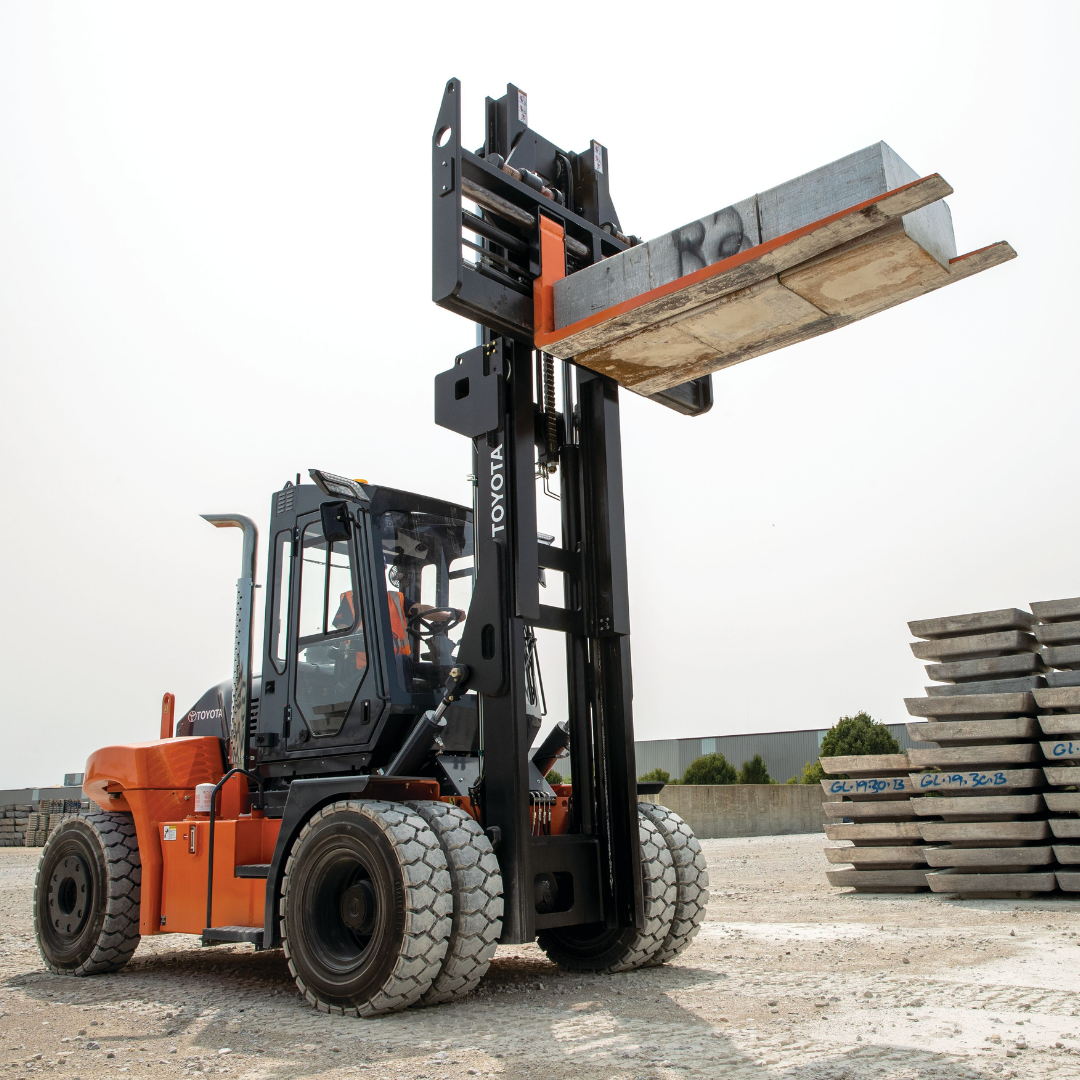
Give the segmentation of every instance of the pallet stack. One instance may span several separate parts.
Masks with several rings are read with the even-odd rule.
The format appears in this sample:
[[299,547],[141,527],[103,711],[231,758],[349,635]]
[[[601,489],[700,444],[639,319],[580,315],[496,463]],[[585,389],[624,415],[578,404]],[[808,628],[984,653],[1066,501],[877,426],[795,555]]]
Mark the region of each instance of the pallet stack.
[[820,764],[830,778],[821,783],[830,800],[822,803],[827,819],[824,832],[830,841],[848,841],[852,846],[824,848],[829,864],[850,864],[850,868],[830,870],[827,875],[830,885],[854,887],[857,892],[915,892],[926,888],[926,865],[925,848],[911,805],[911,795],[915,789],[909,774],[911,766],[907,754],[820,758]]
[[1047,674],[1048,689],[1036,691],[1043,754],[1047,761],[1043,771],[1049,788],[1044,797],[1051,814],[1049,824],[1054,840],[1053,848],[1057,864],[1056,877],[1059,889],[1068,892],[1080,892],[1080,801],[1080,723],[1080,597],[1032,604],[1031,609],[1040,620],[1035,629],[1036,636],[1043,648],[1043,657],[1048,666],[1055,669]]
[[1033,630],[1035,616],[1019,609],[1003,609],[908,623],[913,636],[921,639],[910,646],[916,658],[934,661],[925,668],[930,678],[945,685],[927,687],[927,697],[906,699],[908,713],[926,722],[907,725],[912,738],[934,743],[936,748],[908,752],[913,766],[926,771],[911,774],[918,792],[911,802],[923,840],[936,845],[926,850],[927,883],[934,892],[957,894],[962,898],[1023,898],[1055,889],[1054,856],[1042,791],[1046,788],[1035,693],[1046,687],[1045,668]]

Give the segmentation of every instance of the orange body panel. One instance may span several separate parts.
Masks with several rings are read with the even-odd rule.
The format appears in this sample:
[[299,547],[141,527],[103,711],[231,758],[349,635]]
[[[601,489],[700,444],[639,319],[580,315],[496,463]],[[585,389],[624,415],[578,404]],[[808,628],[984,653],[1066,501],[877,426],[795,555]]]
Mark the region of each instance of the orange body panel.
[[182,737],[151,742],[104,747],[91,754],[87,761],[83,790],[88,797],[106,810],[115,808],[115,802],[109,800],[106,790],[110,783],[117,785],[120,791],[142,789],[192,791],[198,783],[216,783],[224,773],[219,739],[212,737]]
[[[261,878],[238,878],[233,875],[235,866],[270,862],[281,823],[280,819],[250,816],[215,821],[213,912],[212,926],[263,926],[266,880]],[[209,819],[201,818],[159,823],[163,863],[160,932],[200,934],[205,927],[209,828]]]
[[[194,809],[194,787],[200,783],[215,783],[224,775],[220,741],[213,737],[182,737],[153,742],[111,746],[96,750],[87,761],[83,790],[87,797],[107,811],[127,811],[133,814],[142,865],[140,912],[140,933],[145,936],[160,932],[162,884],[162,850],[159,826],[161,822],[183,820]],[[223,792],[222,803],[228,802],[229,784]],[[236,797],[234,817],[240,808]]]

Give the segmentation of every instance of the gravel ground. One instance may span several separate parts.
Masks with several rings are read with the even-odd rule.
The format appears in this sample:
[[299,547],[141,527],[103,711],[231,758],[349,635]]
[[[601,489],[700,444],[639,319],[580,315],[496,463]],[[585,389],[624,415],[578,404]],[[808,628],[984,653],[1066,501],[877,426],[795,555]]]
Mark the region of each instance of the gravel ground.
[[501,947],[481,991],[459,1003],[369,1020],[324,1017],[299,1002],[280,950],[255,955],[249,945],[202,950],[180,934],[144,939],[128,968],[115,975],[73,980],[44,972],[33,939],[29,905],[38,850],[0,849],[0,1078],[17,1078],[48,1070],[81,1080],[124,1073],[171,1077],[207,1074],[270,1080],[316,1076],[422,1080],[474,1076],[599,1078],[621,1080],[698,1076],[867,1080],[871,1078],[1080,1077],[1080,902],[951,901],[930,895],[859,896],[826,885],[821,835],[704,841],[713,888],[708,920],[687,953],[663,968],[603,978],[560,973],[535,946]]

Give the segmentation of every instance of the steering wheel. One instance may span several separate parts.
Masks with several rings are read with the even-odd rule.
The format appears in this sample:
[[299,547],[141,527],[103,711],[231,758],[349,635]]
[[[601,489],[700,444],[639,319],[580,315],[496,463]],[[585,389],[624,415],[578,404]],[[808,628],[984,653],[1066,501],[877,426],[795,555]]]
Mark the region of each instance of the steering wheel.
[[[465,612],[461,609],[450,607],[433,607],[416,613],[408,617],[408,631],[423,640],[439,634],[445,634],[460,623],[465,618]],[[445,618],[435,618],[438,616],[445,616]]]

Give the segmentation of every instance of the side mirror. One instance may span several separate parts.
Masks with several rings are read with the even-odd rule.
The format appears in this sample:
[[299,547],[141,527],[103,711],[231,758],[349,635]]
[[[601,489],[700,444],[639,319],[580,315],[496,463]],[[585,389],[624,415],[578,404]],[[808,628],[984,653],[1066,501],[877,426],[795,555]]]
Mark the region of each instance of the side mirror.
[[347,503],[343,502],[326,502],[321,504],[320,510],[323,533],[328,543],[348,540],[351,535],[351,523],[348,513]]

